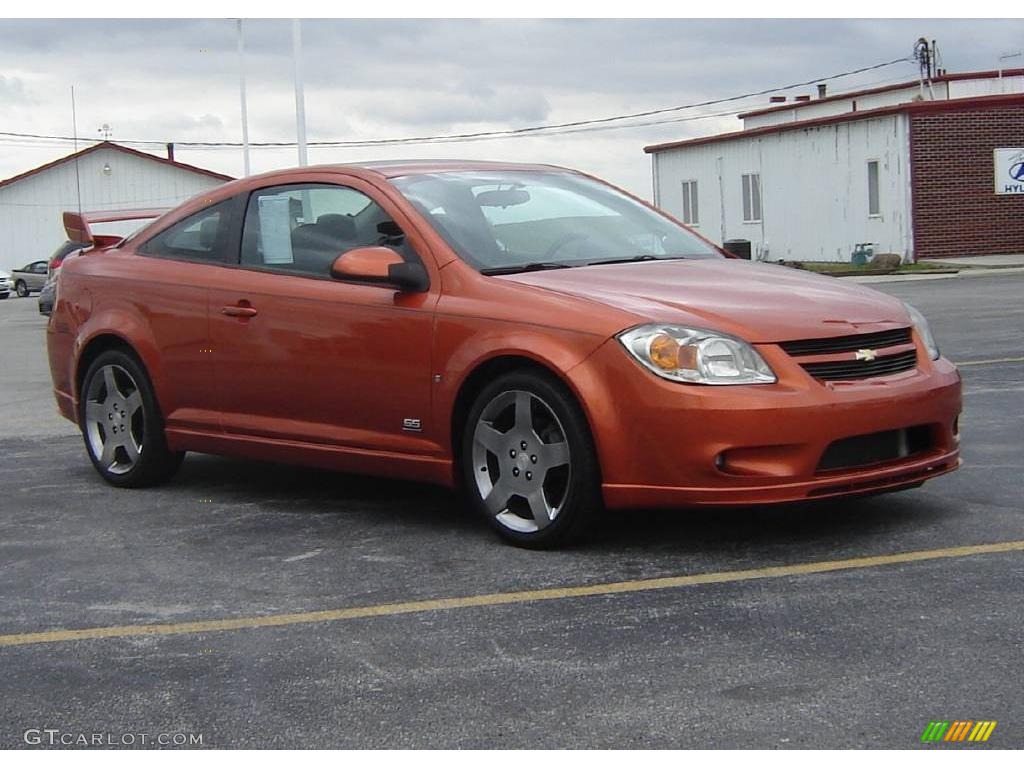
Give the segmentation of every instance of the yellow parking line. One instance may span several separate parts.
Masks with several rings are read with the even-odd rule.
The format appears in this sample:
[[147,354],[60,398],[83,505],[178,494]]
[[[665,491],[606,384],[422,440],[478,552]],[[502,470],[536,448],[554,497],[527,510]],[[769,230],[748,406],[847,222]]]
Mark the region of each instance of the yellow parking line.
[[1002,358],[982,360],[977,360],[958,362],[953,363],[958,367],[962,367],[984,365],[1004,363],[1015,363],[1024,362],[1024,357],[1008,357],[1006,358]]
[[555,588],[432,599],[318,611],[163,624],[127,625],[0,635],[0,646],[9,646],[155,635],[175,635],[342,621],[365,618],[586,597],[815,574],[977,555],[1024,551],[1024,540],[984,544],[751,569]]

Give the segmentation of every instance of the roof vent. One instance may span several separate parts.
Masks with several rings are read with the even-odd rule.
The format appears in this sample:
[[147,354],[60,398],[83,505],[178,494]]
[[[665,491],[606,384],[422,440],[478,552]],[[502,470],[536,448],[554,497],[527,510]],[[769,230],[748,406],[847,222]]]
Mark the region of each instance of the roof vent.
[[770,96],[769,102],[773,104],[785,103],[787,100],[787,96]]
[[812,98],[808,95],[799,95],[794,97],[794,101],[799,102],[807,102]]
[[826,97],[827,89],[827,83],[819,83],[817,86],[817,94],[819,99],[822,99]]

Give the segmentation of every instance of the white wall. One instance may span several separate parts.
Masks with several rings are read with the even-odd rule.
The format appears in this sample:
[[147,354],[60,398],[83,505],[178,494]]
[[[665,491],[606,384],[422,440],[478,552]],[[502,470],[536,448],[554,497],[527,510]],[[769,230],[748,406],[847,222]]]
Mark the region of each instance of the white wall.
[[[912,252],[910,205],[908,122],[905,115],[897,115],[721,141],[664,151],[655,155],[656,204],[682,219],[682,181],[698,180],[700,220],[698,230],[717,243],[737,237],[752,241],[753,258],[762,260],[849,261],[856,243],[873,242],[876,252],[894,252],[906,256]],[[742,174],[761,173],[763,217],[760,223],[743,223]],[[867,160],[879,160],[881,216],[868,216]]]
[[[70,161],[0,189],[0,269],[8,271],[35,260],[47,258],[67,238],[62,223],[62,212],[79,209],[75,163]],[[81,208],[86,211],[154,207],[172,207],[198,193],[222,183],[214,178],[115,150],[104,148],[80,158],[78,171],[81,187]],[[122,222],[95,226],[98,233],[127,234],[146,222]],[[111,174],[103,174],[105,163],[110,164]]]

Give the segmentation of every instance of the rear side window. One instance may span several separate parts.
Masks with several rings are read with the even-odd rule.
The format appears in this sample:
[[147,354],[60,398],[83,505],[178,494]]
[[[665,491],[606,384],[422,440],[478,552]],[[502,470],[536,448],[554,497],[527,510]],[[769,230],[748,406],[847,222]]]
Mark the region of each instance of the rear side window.
[[142,254],[171,258],[179,258],[203,261],[225,262],[226,246],[229,239],[232,216],[238,202],[232,198],[198,212],[167,228],[146,242],[139,250]]
[[329,277],[331,265],[340,254],[357,247],[377,245],[391,246],[407,259],[404,234],[389,215],[367,195],[349,187],[321,184],[305,184],[274,187],[255,191],[250,197],[246,212],[241,247],[241,265],[246,266],[292,272],[321,277]]

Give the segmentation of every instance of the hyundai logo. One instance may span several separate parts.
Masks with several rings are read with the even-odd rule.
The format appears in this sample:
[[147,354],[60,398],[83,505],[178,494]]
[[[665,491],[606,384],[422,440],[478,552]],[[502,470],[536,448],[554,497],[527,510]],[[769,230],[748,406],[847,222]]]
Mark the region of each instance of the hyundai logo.
[[1009,172],[1009,176],[1016,181],[1024,181],[1024,160],[1011,165]]

